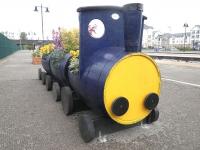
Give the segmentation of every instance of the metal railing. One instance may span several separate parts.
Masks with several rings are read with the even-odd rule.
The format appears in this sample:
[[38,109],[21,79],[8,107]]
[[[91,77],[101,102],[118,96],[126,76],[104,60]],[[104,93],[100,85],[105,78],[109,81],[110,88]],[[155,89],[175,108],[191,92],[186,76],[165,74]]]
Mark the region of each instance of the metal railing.
[[18,50],[19,50],[19,48],[14,41],[10,40],[2,34],[0,32],[0,59],[5,57],[9,55]]

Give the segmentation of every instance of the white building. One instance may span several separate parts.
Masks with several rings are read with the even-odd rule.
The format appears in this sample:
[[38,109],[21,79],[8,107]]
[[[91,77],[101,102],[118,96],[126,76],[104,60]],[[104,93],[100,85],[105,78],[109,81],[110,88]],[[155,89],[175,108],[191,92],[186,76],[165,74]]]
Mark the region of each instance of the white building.
[[143,37],[143,43],[142,44],[143,48],[149,48],[153,47],[153,27],[145,25],[144,24]]
[[158,49],[162,48],[162,36],[163,34],[159,31],[153,31],[152,38],[152,44],[153,48]]
[[[20,39],[20,33],[18,32],[19,33],[14,32],[2,31],[1,34],[2,34],[8,38],[8,39],[17,40],[15,39]],[[26,35],[27,39],[30,40],[38,40],[39,37],[38,36],[35,32],[27,32]]]
[[163,35],[162,33],[161,41],[161,45],[164,50],[171,50],[173,46],[170,44],[170,40],[172,36],[172,34],[170,33],[164,33]]
[[191,44],[194,49],[196,49],[200,50],[200,25],[195,25],[191,30]]
[[183,48],[184,46],[190,48],[194,48],[200,50],[200,25],[196,25],[192,28],[190,32],[184,33],[177,33],[173,34],[169,33],[162,33],[158,31],[154,30],[154,28],[150,26],[145,25],[144,27],[143,36],[143,48],[159,48],[170,49],[175,47],[178,48]]
[[[183,48],[185,44],[185,47],[191,47],[191,42],[190,38],[191,40],[190,35],[191,35],[190,32],[187,32],[185,36],[185,33],[178,33],[172,34],[170,39],[169,40],[169,44],[171,47],[182,48]],[[185,43],[184,41],[185,39]]]
[[154,28],[152,26],[144,25],[143,36],[143,42],[142,44],[143,48],[162,48],[162,33],[159,31],[154,30]]

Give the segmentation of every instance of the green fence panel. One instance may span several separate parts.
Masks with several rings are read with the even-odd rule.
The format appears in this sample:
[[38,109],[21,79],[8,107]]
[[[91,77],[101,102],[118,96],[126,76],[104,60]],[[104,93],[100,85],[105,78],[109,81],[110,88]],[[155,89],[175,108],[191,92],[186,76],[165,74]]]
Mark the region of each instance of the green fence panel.
[[18,50],[19,50],[19,48],[15,42],[11,40],[10,40],[2,34],[0,32],[0,59],[5,57],[9,55]]

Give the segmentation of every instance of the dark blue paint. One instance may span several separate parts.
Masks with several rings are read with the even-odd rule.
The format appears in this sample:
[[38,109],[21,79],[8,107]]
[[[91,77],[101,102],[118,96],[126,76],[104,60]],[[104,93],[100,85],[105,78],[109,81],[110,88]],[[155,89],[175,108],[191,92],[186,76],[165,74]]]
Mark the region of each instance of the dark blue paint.
[[50,55],[45,55],[47,56],[43,56],[42,59],[42,65],[44,69],[47,73],[51,75],[50,62]]
[[[66,55],[65,59],[61,60],[58,67],[54,67],[53,65],[50,65],[52,75],[58,80],[60,84],[65,83],[65,85],[69,85],[73,90],[82,96],[84,101],[89,107],[98,112],[106,113],[104,105],[104,101],[103,97],[105,82],[110,71],[113,66],[123,57],[130,53],[135,52],[140,52],[141,50],[142,37],[144,20],[145,19],[142,13],[142,4],[130,4],[123,7],[90,7],[77,9],[80,13],[79,19],[80,21],[80,70],[79,74],[74,74],[68,71],[67,71],[70,55]],[[100,19],[104,24],[105,28],[105,32],[103,38],[96,39],[90,36],[88,30],[88,26],[89,22],[94,19]],[[117,20],[113,20],[111,16],[113,13],[116,13],[121,17]],[[43,65],[46,71],[48,70],[45,60]],[[47,62],[51,62],[51,57],[50,61]]]
[[57,67],[53,65],[52,65],[51,61],[53,56],[51,54],[49,55],[48,55],[42,58],[42,65],[45,71],[54,78],[54,80],[58,82],[61,87],[64,86],[65,86],[69,85],[67,69],[69,64],[70,54],[66,54],[64,58],[59,62]]
[[[124,25],[123,14],[121,9],[117,10],[117,9],[112,10],[108,9],[110,10],[94,11],[87,11],[81,12],[79,17],[80,23],[80,75],[82,76],[86,68],[90,65],[88,61],[88,60],[94,53],[102,48],[111,47],[123,47],[124,45],[124,31],[123,27]],[[88,30],[88,26],[89,22],[94,19],[99,19],[104,23],[105,29],[106,29],[103,37],[99,39],[92,38],[89,34]],[[110,17],[113,13],[117,13],[121,16],[119,20],[114,20]]]
[[[104,7],[106,8],[100,7],[79,9],[80,14],[79,18],[80,22],[80,74],[74,75],[72,73],[68,72],[69,81],[74,90],[78,93],[83,97],[86,104],[91,108],[98,112],[106,113],[103,98],[104,88],[105,82],[110,70],[120,59],[126,55],[131,52],[140,52],[141,50],[142,37],[143,29],[144,17],[142,14],[142,8],[140,4],[131,4],[120,8]],[[100,19],[104,23],[105,29],[105,33],[103,37],[99,39],[92,38],[89,34],[88,30],[88,26],[89,22],[94,19]],[[111,16],[114,13],[119,14],[120,18],[117,20],[113,20]]]

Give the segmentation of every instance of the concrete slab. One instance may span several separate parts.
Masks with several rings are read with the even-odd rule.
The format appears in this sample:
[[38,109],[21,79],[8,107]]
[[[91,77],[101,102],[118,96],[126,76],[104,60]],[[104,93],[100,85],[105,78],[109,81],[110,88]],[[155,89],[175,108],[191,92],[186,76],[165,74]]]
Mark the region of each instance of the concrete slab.
[[[159,106],[160,112],[160,117],[158,121],[151,125],[142,125],[126,129],[113,133],[107,134],[102,131],[110,127],[99,123],[100,129],[98,137],[90,143],[84,143],[80,137],[78,129],[78,121],[79,113],[66,117],[63,113],[61,104],[53,101],[52,92],[47,92],[45,88],[37,78],[37,70],[40,65],[31,65],[31,53],[28,51],[20,51],[7,59],[5,63],[0,64],[0,150],[19,150],[26,149],[43,150],[55,149],[64,150],[68,149],[73,150],[77,149],[84,150],[95,149],[97,150],[102,149],[131,150],[136,149],[140,150],[147,149],[152,150],[169,149],[184,150],[193,149],[197,150],[200,149],[200,118],[200,88],[167,81],[163,81]],[[168,77],[177,80],[199,84],[199,68],[190,66],[181,66],[170,64],[165,64],[159,63],[162,76]],[[115,130],[112,128],[108,130]]]

